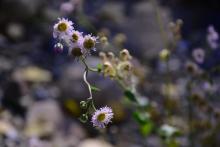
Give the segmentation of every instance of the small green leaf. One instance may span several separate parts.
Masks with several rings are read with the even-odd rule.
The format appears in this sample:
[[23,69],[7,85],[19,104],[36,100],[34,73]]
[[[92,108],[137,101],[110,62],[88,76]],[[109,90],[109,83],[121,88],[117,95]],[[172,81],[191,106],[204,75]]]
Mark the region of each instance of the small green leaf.
[[100,91],[100,89],[94,86],[90,86],[92,91],[95,92]]
[[148,122],[149,120],[149,114],[146,112],[141,112],[135,111],[133,114],[134,119],[141,125],[142,125]]
[[150,121],[147,122],[143,125],[140,126],[140,130],[141,134],[145,136],[149,135],[152,131],[154,126],[152,122]]
[[102,64],[98,63],[100,64],[97,64],[97,68],[98,72],[101,72],[102,70]]
[[125,89],[124,94],[129,100],[133,102],[137,102],[137,100],[134,94],[129,90],[126,90]]

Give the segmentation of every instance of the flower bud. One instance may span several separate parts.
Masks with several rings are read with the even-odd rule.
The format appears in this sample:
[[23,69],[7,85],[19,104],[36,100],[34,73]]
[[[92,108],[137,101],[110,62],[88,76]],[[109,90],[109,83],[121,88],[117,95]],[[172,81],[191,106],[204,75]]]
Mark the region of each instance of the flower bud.
[[88,120],[88,115],[86,114],[82,114],[80,118],[79,118],[82,123],[86,123]]
[[104,45],[105,45],[109,42],[108,41],[107,37],[104,36],[100,38],[100,42]]
[[119,58],[121,58],[119,59],[123,61],[130,60],[132,58],[128,50],[127,49],[123,49],[120,53]]
[[169,59],[170,55],[170,51],[167,49],[163,49],[159,54],[160,59],[163,61],[167,61]]
[[87,107],[87,102],[83,101],[80,102],[80,106],[82,109],[86,109]]
[[76,47],[71,50],[71,54],[76,57],[79,57],[83,55],[81,48],[77,47]]
[[110,62],[105,62],[103,65],[103,70],[104,76],[116,77],[114,76],[116,76],[116,72],[114,68]]
[[60,43],[58,43],[54,45],[54,52],[57,53],[62,53],[63,51],[63,45]]
[[102,61],[106,61],[107,59],[106,53],[102,52],[100,52],[99,55]]

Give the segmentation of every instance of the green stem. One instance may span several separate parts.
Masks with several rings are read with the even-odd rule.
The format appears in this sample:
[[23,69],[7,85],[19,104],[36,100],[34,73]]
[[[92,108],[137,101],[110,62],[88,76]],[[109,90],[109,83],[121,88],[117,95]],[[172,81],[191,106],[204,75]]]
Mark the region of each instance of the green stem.
[[82,62],[85,66],[86,70],[88,70],[93,72],[97,72],[99,71],[95,68],[93,68],[89,67],[87,63],[86,62],[84,57],[80,57],[80,58]]
[[164,28],[161,15],[160,8],[159,10],[158,5],[156,1],[157,0],[152,0],[152,3],[154,7],[156,12],[155,11],[156,15],[157,23],[158,23],[162,38],[162,39],[164,46],[168,48],[168,39],[165,31]]
[[194,135],[192,126],[193,114],[193,108],[191,98],[190,96],[192,91],[192,87],[193,83],[191,78],[190,78],[187,85],[187,89],[189,93],[189,95],[187,99],[188,101],[188,107],[187,105],[188,109],[188,119],[189,133],[188,138],[190,145],[188,146],[193,147],[194,147]]

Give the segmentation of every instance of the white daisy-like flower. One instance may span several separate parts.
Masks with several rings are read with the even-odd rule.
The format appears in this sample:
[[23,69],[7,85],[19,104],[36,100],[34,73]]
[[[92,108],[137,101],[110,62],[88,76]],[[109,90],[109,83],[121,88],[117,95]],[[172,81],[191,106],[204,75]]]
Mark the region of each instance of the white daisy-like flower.
[[69,36],[69,44],[68,42],[69,48],[69,54],[74,56],[77,57],[78,57],[84,54],[86,52],[82,49],[84,49],[83,46],[83,41],[84,39],[82,35],[82,32],[81,32],[74,30],[73,30]]
[[81,46],[76,44],[77,45],[71,45],[69,48],[69,55],[71,55],[75,57],[79,57],[83,55],[84,51],[83,53],[83,50]]
[[58,18],[59,21],[54,26],[53,36],[54,38],[65,39],[65,37],[69,36],[69,35],[73,30],[74,29],[72,25],[73,25],[73,22],[68,20],[69,19],[62,18]]
[[82,42],[83,40],[82,32],[81,32],[74,30],[73,30],[70,35],[70,38],[73,43]]
[[85,35],[84,37],[83,44],[84,49],[88,52],[92,50],[95,50],[95,46],[97,42],[98,37],[95,37],[90,34],[89,35]]
[[106,106],[107,107],[100,108],[100,109],[95,111],[92,117],[91,123],[92,122],[94,127],[101,128],[105,128],[107,124],[111,122],[111,118],[112,119],[114,114],[113,113],[111,108]]

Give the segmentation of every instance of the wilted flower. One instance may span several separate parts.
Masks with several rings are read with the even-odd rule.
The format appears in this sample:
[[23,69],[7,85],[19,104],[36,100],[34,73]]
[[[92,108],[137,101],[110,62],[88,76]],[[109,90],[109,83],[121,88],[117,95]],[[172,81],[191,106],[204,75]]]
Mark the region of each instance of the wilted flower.
[[69,19],[62,18],[58,18],[59,22],[54,25],[53,37],[55,38],[64,39],[70,34],[73,29],[74,29],[72,25],[73,25],[73,22],[68,20]]
[[216,49],[218,46],[218,42],[217,42],[219,38],[219,37],[218,33],[216,31],[213,26],[209,26],[208,28],[207,41],[209,45],[212,49]]
[[121,59],[119,60],[125,61],[130,60],[132,58],[128,50],[127,49],[123,49],[120,53],[119,58]]
[[181,38],[181,30],[183,23],[184,22],[180,19],[179,18],[176,22],[172,22],[168,25],[170,25],[170,28],[172,32],[173,36],[175,40],[180,40]]
[[201,71],[199,67],[197,66],[198,65],[190,61],[187,61],[185,66],[188,73],[189,73],[193,75],[195,75],[201,73]]
[[111,118],[112,119],[114,114],[113,113],[111,108],[106,106],[107,107],[100,108],[100,109],[95,111],[92,117],[91,123],[92,122],[94,127],[103,128],[105,128],[107,124],[111,122]]
[[204,62],[205,54],[204,50],[200,48],[196,48],[198,49],[194,49],[192,53],[192,55],[194,59],[197,63],[203,63]]
[[110,76],[112,78],[116,76],[116,71],[112,64],[110,62],[106,61],[103,65],[103,72],[104,76]]
[[75,57],[79,57],[83,55],[83,52],[81,47],[80,46],[76,46],[69,49],[69,54],[74,56]]
[[119,64],[117,66],[118,75],[121,77],[128,76],[132,68],[132,66],[130,62],[129,61],[125,61],[123,62],[119,62]]
[[102,71],[104,75],[104,76],[108,76],[112,78],[119,78],[123,80],[127,81],[127,77],[130,75],[132,67],[132,63],[128,60],[131,60],[132,58],[132,57],[127,49],[123,49],[125,50],[120,51],[119,56],[119,58],[115,56],[113,52],[108,52],[107,54],[103,52],[100,52],[99,56],[101,57],[103,66]]

